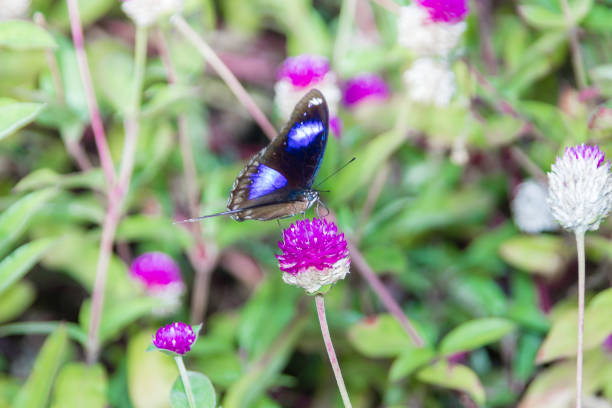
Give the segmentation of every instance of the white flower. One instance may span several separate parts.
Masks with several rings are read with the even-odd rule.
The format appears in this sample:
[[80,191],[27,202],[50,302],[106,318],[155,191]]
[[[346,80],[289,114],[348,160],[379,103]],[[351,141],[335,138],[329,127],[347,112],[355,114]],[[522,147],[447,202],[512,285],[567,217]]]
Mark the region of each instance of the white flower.
[[320,270],[313,266],[294,275],[294,274],[283,272],[282,276],[283,282],[300,287],[304,289],[311,294],[315,293],[324,286],[333,284],[342,279],[349,273],[350,267],[350,259],[346,257],[339,260],[330,268]]
[[0,21],[4,20],[13,19],[24,17],[28,14],[30,6],[31,0],[0,0]]
[[133,20],[136,25],[144,27],[149,26],[156,22],[161,16],[172,14],[180,11],[182,6],[182,0],[125,0],[122,5],[122,10]]
[[411,50],[418,56],[447,56],[452,49],[456,47],[462,35],[466,28],[466,23],[462,21],[452,23],[440,21],[432,21],[427,10],[415,3],[409,6],[401,7],[400,15],[398,19],[398,40],[399,44]]
[[533,234],[538,232],[556,230],[558,226],[553,217],[547,201],[547,187],[543,183],[532,180],[528,180],[523,182],[517,187],[515,196],[511,204],[514,221],[517,226],[521,231]]
[[408,95],[411,100],[418,103],[440,106],[448,106],[455,91],[455,77],[453,73],[445,62],[439,62],[430,58],[421,58],[416,60],[408,70],[403,75],[407,88]]
[[610,173],[610,163],[605,160],[605,156],[598,146],[581,145],[567,148],[563,156],[557,158],[548,174],[549,188],[548,203],[555,219],[567,230],[583,233],[589,230],[597,230],[601,222],[609,213],[612,208],[612,177]]

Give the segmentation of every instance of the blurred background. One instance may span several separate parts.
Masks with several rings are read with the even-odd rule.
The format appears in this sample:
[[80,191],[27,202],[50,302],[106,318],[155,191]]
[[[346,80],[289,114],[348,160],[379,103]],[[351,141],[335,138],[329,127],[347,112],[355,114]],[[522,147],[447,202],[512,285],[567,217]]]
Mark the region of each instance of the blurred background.
[[[546,204],[546,173],[564,146],[589,142],[612,154],[612,3],[608,0],[433,1],[299,0],[78,0],[0,0],[0,407],[170,407],[169,391],[178,374],[171,357],[144,352],[158,326],[177,320],[205,325],[185,365],[211,379],[219,407],[342,407],[325,352],[312,298],[282,281],[275,254],[282,233],[276,223],[213,218],[197,224],[175,225],[174,221],[224,210],[234,179],[248,160],[281,129],[298,98],[312,88],[321,88],[331,108],[331,129],[319,181],[354,156],[357,160],[321,186],[322,199],[351,245],[352,272],[326,295],[329,326],[352,402],[357,407],[569,407],[574,405],[577,287],[574,239],[559,230]],[[605,222],[598,232],[587,234],[587,299],[585,339],[585,407],[612,407],[612,284],[610,222]],[[172,258],[157,272],[180,271],[171,289],[141,276],[137,259],[154,251]],[[381,282],[385,294],[396,301],[427,344],[419,349],[381,301],[371,279]],[[226,66],[248,93],[238,98],[219,69]],[[101,308],[96,343],[91,341],[91,309]],[[94,288],[104,295],[104,307],[92,303]],[[107,273],[105,288],[95,277]]]

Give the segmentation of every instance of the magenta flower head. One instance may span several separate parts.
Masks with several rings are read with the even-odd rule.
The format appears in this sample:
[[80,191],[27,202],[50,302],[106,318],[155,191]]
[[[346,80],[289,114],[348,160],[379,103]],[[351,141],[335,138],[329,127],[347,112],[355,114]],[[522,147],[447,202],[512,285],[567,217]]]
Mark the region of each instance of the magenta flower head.
[[589,230],[597,230],[600,224],[608,215],[612,207],[612,176],[610,172],[610,162],[606,161],[603,153],[598,146],[580,145],[566,148],[563,156],[557,158],[548,175],[548,203],[554,217],[565,229],[579,233],[583,233]]
[[180,298],[185,290],[185,286],[183,282],[178,264],[169,256],[161,252],[149,252],[141,255],[134,260],[130,267],[130,274],[132,278],[142,284],[146,292],[150,295],[160,299],[160,305],[153,310],[155,314],[161,316],[167,315],[175,311],[180,305]]
[[153,336],[153,344],[157,349],[164,350],[177,354],[183,355],[190,351],[192,346],[196,340],[197,334],[200,330],[200,326],[196,327],[196,331],[192,327],[182,322],[175,322],[164,326],[160,327]]
[[389,96],[389,89],[383,78],[378,75],[371,73],[364,73],[351,78],[345,84],[343,91],[343,102],[346,106],[351,107],[355,106],[365,101],[379,101],[386,100]]
[[285,120],[289,119],[290,115],[298,101],[310,90],[315,88],[321,91],[326,98],[329,109],[332,116],[336,114],[338,104],[341,98],[341,92],[337,84],[336,77],[334,73],[330,70],[330,64],[328,59],[322,56],[305,54],[287,58],[283,63],[278,71],[277,77],[278,81],[275,85],[275,102],[281,117]]
[[604,340],[603,345],[604,350],[608,352],[608,353],[612,353],[612,333]]
[[418,4],[422,7],[426,9],[432,22],[456,23],[464,20],[468,12],[468,7],[467,0],[417,0]]
[[304,54],[286,59],[279,70],[277,78],[280,80],[285,79],[289,80],[293,86],[304,88],[321,81],[330,70],[330,64],[328,59],[322,56]]
[[315,218],[311,220],[299,220],[283,231],[283,240],[278,244],[283,254],[276,255],[279,263],[279,267],[283,273],[283,279],[286,283],[301,287],[311,294],[325,291],[325,287],[333,284],[344,277],[349,273],[350,261],[347,245],[344,234],[339,233],[335,223]]

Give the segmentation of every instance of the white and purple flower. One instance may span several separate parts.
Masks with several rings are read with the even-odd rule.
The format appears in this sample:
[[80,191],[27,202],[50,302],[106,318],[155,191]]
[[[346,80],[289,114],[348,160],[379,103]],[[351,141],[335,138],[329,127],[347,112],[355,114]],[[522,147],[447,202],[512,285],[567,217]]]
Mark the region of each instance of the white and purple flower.
[[583,233],[589,230],[597,230],[600,224],[608,215],[612,207],[612,176],[610,172],[610,162],[606,161],[603,153],[598,146],[582,145],[567,147],[563,155],[557,158],[548,175],[549,188],[548,193],[548,202],[553,216],[565,229],[579,233]]
[[456,47],[466,27],[465,18],[468,12],[467,0],[452,0],[448,1],[436,0],[418,0],[410,5],[401,8],[398,23],[398,42],[403,46],[411,50],[418,56],[437,56],[444,57],[448,56],[451,50]]
[[283,231],[283,240],[277,243],[283,254],[276,255],[279,263],[279,267],[283,273],[282,278],[286,283],[301,287],[311,294],[316,293],[324,287],[333,284],[339,280],[344,279],[349,272],[350,266],[350,258],[344,234],[339,233],[335,223],[315,218],[311,220],[299,220]]
[[355,76],[346,81],[343,87],[343,104],[351,109],[363,103],[380,102],[387,100],[390,95],[389,89],[386,83],[382,77],[376,74],[370,73],[364,73]]
[[518,228],[522,231],[530,234],[534,234],[546,231],[552,231],[558,229],[558,225],[553,217],[549,206],[547,202],[547,186],[543,183],[533,180],[527,180],[517,185],[515,196],[511,203],[511,207],[514,221]]
[[287,58],[282,65],[278,73],[278,80],[275,86],[275,103],[278,109],[280,115],[283,120],[288,120],[295,106],[307,92],[314,88],[320,90],[325,97],[329,110],[331,119],[337,118],[337,114],[338,106],[342,96],[335,74],[330,69],[329,60],[322,56],[306,54]]

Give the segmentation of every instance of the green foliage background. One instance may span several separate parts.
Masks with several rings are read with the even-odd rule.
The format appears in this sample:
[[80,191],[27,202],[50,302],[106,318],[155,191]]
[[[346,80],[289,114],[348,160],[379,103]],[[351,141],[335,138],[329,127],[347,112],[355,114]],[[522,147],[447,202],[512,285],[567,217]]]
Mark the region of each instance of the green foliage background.
[[[568,0],[573,20],[567,21],[557,0],[471,1],[468,29],[451,65],[458,80],[458,92],[449,108],[420,107],[406,102],[401,76],[414,58],[396,43],[396,16],[375,3],[357,2],[368,10],[379,40],[341,44],[342,58],[331,62],[341,80],[364,71],[376,71],[386,77],[394,94],[384,105],[339,112],[345,126],[341,139],[330,138],[321,174],[326,176],[352,156],[359,159],[327,183],[324,198],[343,232],[352,239],[428,343],[418,350],[365,282],[357,268],[326,295],[328,319],[349,392],[355,406],[412,406],[563,407],[572,406],[576,341],[576,261],[572,238],[560,233],[524,235],[513,224],[509,208],[515,185],[527,177],[541,177],[565,145],[593,142],[612,154],[612,1]],[[177,372],[170,357],[145,351],[156,328],[172,320],[188,321],[194,270],[191,260],[196,243],[192,232],[171,222],[188,214],[182,162],[177,137],[177,116],[185,116],[201,193],[201,215],[223,210],[233,180],[247,157],[268,142],[230,91],[166,20],[150,31],[135,167],[109,265],[105,307],[101,327],[101,364],[85,365],[83,356],[106,202],[107,185],[99,165],[64,1],[34,0],[31,8],[46,18],[46,30],[29,20],[0,22],[0,359],[0,407],[167,407]],[[213,269],[204,329],[186,365],[209,377],[222,407],[341,406],[320,334],[312,299],[281,281],[274,254],[279,236],[277,224],[214,218],[200,224],[208,252],[220,254]],[[276,119],[272,100],[276,69],[285,56],[312,52],[332,57],[343,3],[329,0],[186,0],[183,15],[231,66],[261,108]],[[81,0],[79,6],[85,28],[86,51],[114,162],[121,162],[124,120],[129,114],[133,75],[133,27],[115,0]],[[610,224],[605,222],[598,232],[587,235],[587,282],[585,394],[612,403],[612,356],[601,345],[612,332],[612,290]],[[155,249],[178,259],[189,290],[178,313],[163,319],[151,314],[156,301],[142,294],[127,274],[130,258]],[[577,89],[568,39],[569,31],[576,30],[589,88]],[[178,81],[169,86],[157,44],[159,32],[165,34]],[[63,100],[57,90],[44,51],[54,54],[63,86]],[[471,160],[458,166],[449,158],[458,141],[466,144]],[[94,167],[81,172],[74,156],[74,145],[80,146]],[[382,187],[371,212],[363,210],[375,187]]]

